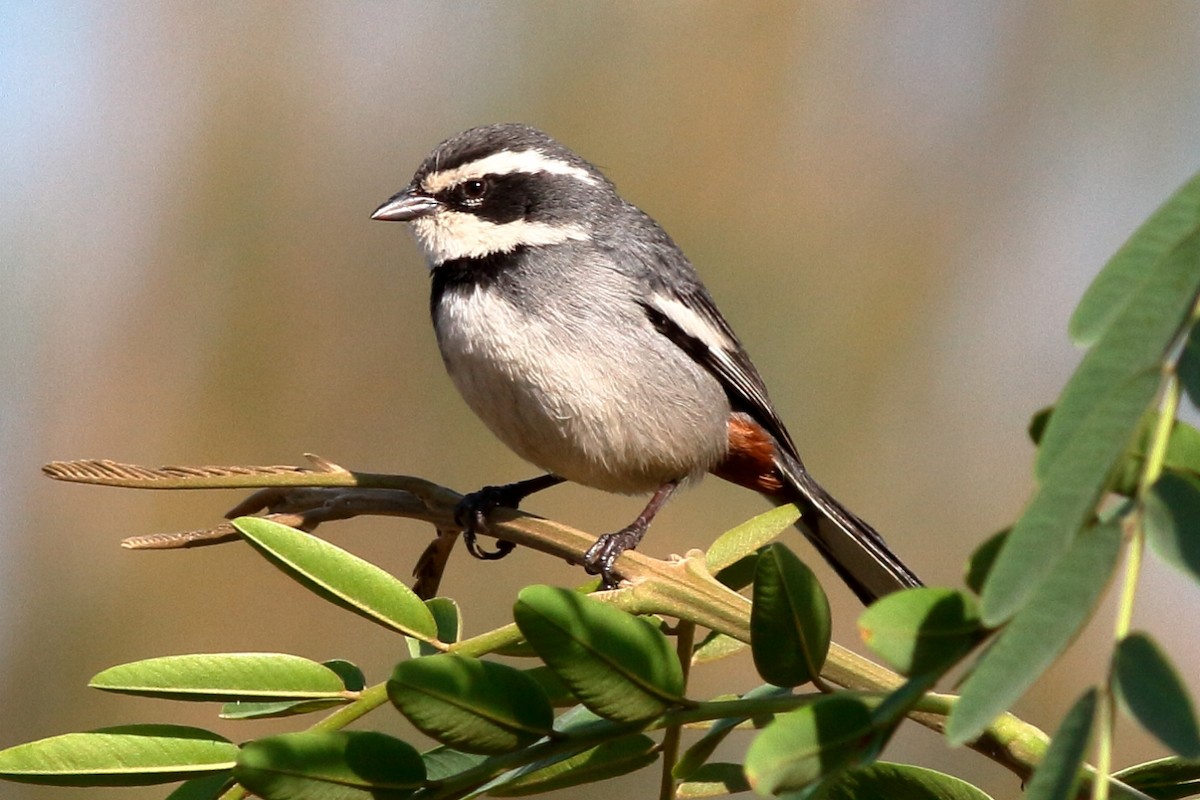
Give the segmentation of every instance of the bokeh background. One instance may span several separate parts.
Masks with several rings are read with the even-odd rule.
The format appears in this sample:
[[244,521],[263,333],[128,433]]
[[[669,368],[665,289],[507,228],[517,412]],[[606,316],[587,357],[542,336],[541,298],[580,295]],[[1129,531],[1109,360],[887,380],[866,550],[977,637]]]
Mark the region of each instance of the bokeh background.
[[[688,252],[758,362],[811,467],[845,502],[876,524],[930,583],[957,584],[972,547],[1018,515],[1032,488],[1028,416],[1053,400],[1080,357],[1064,335],[1068,315],[1090,279],[1135,226],[1200,165],[1200,10],[1188,2],[749,3],[613,2],[68,3],[7,1],[0,6],[0,683],[0,747],[62,732],[137,721],[200,723],[239,740],[287,726],[214,721],[214,709],[108,696],[84,688],[89,676],[113,664],[161,654],[257,650],[354,659],[378,681],[405,649],[397,637],[316,600],[239,544],[186,552],[127,553],[116,545],[126,535],[207,526],[238,498],[234,493],[157,493],[51,484],[37,470],[48,459],[104,457],[139,463],[296,463],[309,451],[358,469],[418,474],[463,490],[533,474],[471,418],[443,373],[428,322],[426,269],[405,229],[367,220],[438,141],[473,124],[516,119],[544,128],[605,169],[627,196],[656,216]],[[522,551],[498,565],[456,559],[443,589],[462,603],[469,634],[505,622],[514,594],[528,582],[576,583],[578,572]],[[685,551],[765,507],[757,497],[712,480],[680,497],[662,516],[645,548],[655,554]],[[1155,631],[1196,690],[1200,592],[1164,567],[1147,564],[1136,624]],[[1111,600],[1087,635],[1018,709],[1051,730],[1084,685],[1101,674],[1111,628]],[[418,524],[363,519],[322,529],[323,536],[404,575],[429,535]],[[952,771],[1004,797],[1018,793],[1017,781],[982,758],[917,729],[899,738],[889,755]],[[642,502],[567,486],[538,497],[528,508],[598,532],[624,524]],[[752,687],[757,682],[746,659],[700,674],[695,692]],[[657,778],[647,771],[577,796],[650,796]],[[1124,724],[1117,763],[1159,756],[1162,748]],[[855,601],[831,583],[839,640],[854,643]],[[3,785],[3,798],[70,797],[70,791]],[[75,796],[162,797],[161,791],[80,791]]]

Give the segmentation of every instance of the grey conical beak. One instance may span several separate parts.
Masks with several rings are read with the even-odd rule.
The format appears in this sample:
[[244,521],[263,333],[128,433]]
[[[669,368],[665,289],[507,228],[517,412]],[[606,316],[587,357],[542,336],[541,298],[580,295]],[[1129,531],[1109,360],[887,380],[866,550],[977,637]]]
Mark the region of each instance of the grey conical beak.
[[439,202],[432,197],[421,193],[412,187],[408,187],[388,200],[377,209],[370,217],[375,220],[408,222],[434,213],[439,207]]

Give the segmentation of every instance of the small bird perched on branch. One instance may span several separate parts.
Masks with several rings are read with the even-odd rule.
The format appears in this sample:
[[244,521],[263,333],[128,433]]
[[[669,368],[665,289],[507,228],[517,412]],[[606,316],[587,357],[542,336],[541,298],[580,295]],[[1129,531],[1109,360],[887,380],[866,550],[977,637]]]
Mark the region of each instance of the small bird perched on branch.
[[812,478],[770,400],[762,378],[683,252],[654,220],[624,199],[598,169],[544,133],[519,123],[472,128],[439,144],[421,164],[409,185],[374,211],[373,219],[409,222],[433,272],[431,310],[439,347],[451,378],[471,408],[506,445],[548,475],[467,495],[460,509],[467,543],[479,555],[473,536],[495,506],[515,507],[526,495],[567,480],[619,494],[653,493],[648,505],[628,527],[600,537],[585,556],[585,568],[615,586],[617,557],[640,542],[654,516],[681,483],[710,473],[801,509],[800,528],[864,603],[895,590],[922,585],[873,528],[844,507]]

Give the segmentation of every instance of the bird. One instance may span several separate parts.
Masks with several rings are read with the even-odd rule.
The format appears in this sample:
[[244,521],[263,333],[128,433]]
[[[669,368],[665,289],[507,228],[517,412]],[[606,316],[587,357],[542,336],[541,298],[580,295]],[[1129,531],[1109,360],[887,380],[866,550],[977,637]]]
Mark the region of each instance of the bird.
[[499,506],[514,508],[531,493],[568,481],[613,493],[651,495],[645,509],[627,527],[599,537],[583,558],[583,566],[609,589],[619,585],[618,558],[640,543],[655,516],[678,487],[710,473],[760,493],[778,505],[794,502],[802,512],[797,525],[864,605],[897,590],[923,585],[873,528],[828,493],[810,474],[767,392],[762,377],[686,255],[658,223],[619,194],[614,184],[595,166],[541,130],[518,122],[473,127],[438,144],[420,164],[408,185],[375,209],[371,219],[408,223],[431,271],[431,317],[447,373],[470,408],[505,445],[546,474],[466,494],[455,513],[475,556],[497,558],[512,548],[484,552],[475,543],[475,531],[486,530],[487,515]]

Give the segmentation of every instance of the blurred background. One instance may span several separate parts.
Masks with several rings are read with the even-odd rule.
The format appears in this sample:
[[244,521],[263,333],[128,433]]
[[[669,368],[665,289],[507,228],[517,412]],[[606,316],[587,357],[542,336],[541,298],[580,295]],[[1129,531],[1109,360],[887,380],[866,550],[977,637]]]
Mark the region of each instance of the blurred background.
[[[471,416],[444,375],[429,326],[427,270],[405,228],[368,221],[438,141],[477,123],[520,120],[544,128],[606,171],[626,196],[656,217],[690,255],[758,363],[811,468],[832,491],[880,530],[929,583],[960,585],[964,561],[978,542],[1016,517],[1032,490],[1028,416],[1053,400],[1080,357],[1065,336],[1067,317],[1091,278],[1137,224],[1200,166],[1200,11],[1188,3],[684,3],[680,2],[72,3],[6,1],[0,7],[0,659],[0,747],[73,730],[142,721],[196,723],[240,740],[298,724],[219,722],[214,709],[102,695],[84,686],[103,667],[160,654],[256,650],[353,659],[380,681],[405,649],[398,637],[315,599],[240,544],[184,552],[128,553],[117,546],[122,536],[209,526],[240,497],[235,492],[160,493],[52,484],[38,470],[49,459],[101,457],[146,464],[298,463],[310,451],[356,469],[416,474],[462,490],[533,475]],[[521,551],[499,564],[456,558],[442,590],[462,602],[468,635],[506,622],[516,591],[533,581],[574,585],[582,573]],[[686,551],[767,506],[756,496],[711,480],[679,497],[660,518],[644,549],[657,555]],[[1195,691],[1200,648],[1195,587],[1152,561],[1143,581],[1136,623],[1157,633]],[[1111,636],[1111,599],[1092,629],[1017,710],[1048,730],[1102,667]],[[404,576],[431,533],[414,523],[363,519],[322,528],[321,535]],[[1003,797],[1017,794],[1016,779],[969,751],[948,751],[936,736],[914,728],[887,755],[953,772]],[[536,497],[526,507],[598,533],[624,525],[642,502],[568,485]],[[748,658],[698,674],[695,695],[756,685]],[[1127,723],[1116,755],[1121,766],[1164,753]],[[839,640],[854,646],[857,604],[830,581]],[[650,795],[658,780],[650,770],[577,796]],[[72,797],[71,791],[3,785],[0,797]],[[385,710],[368,722],[403,731]],[[163,797],[158,788],[111,796]]]

